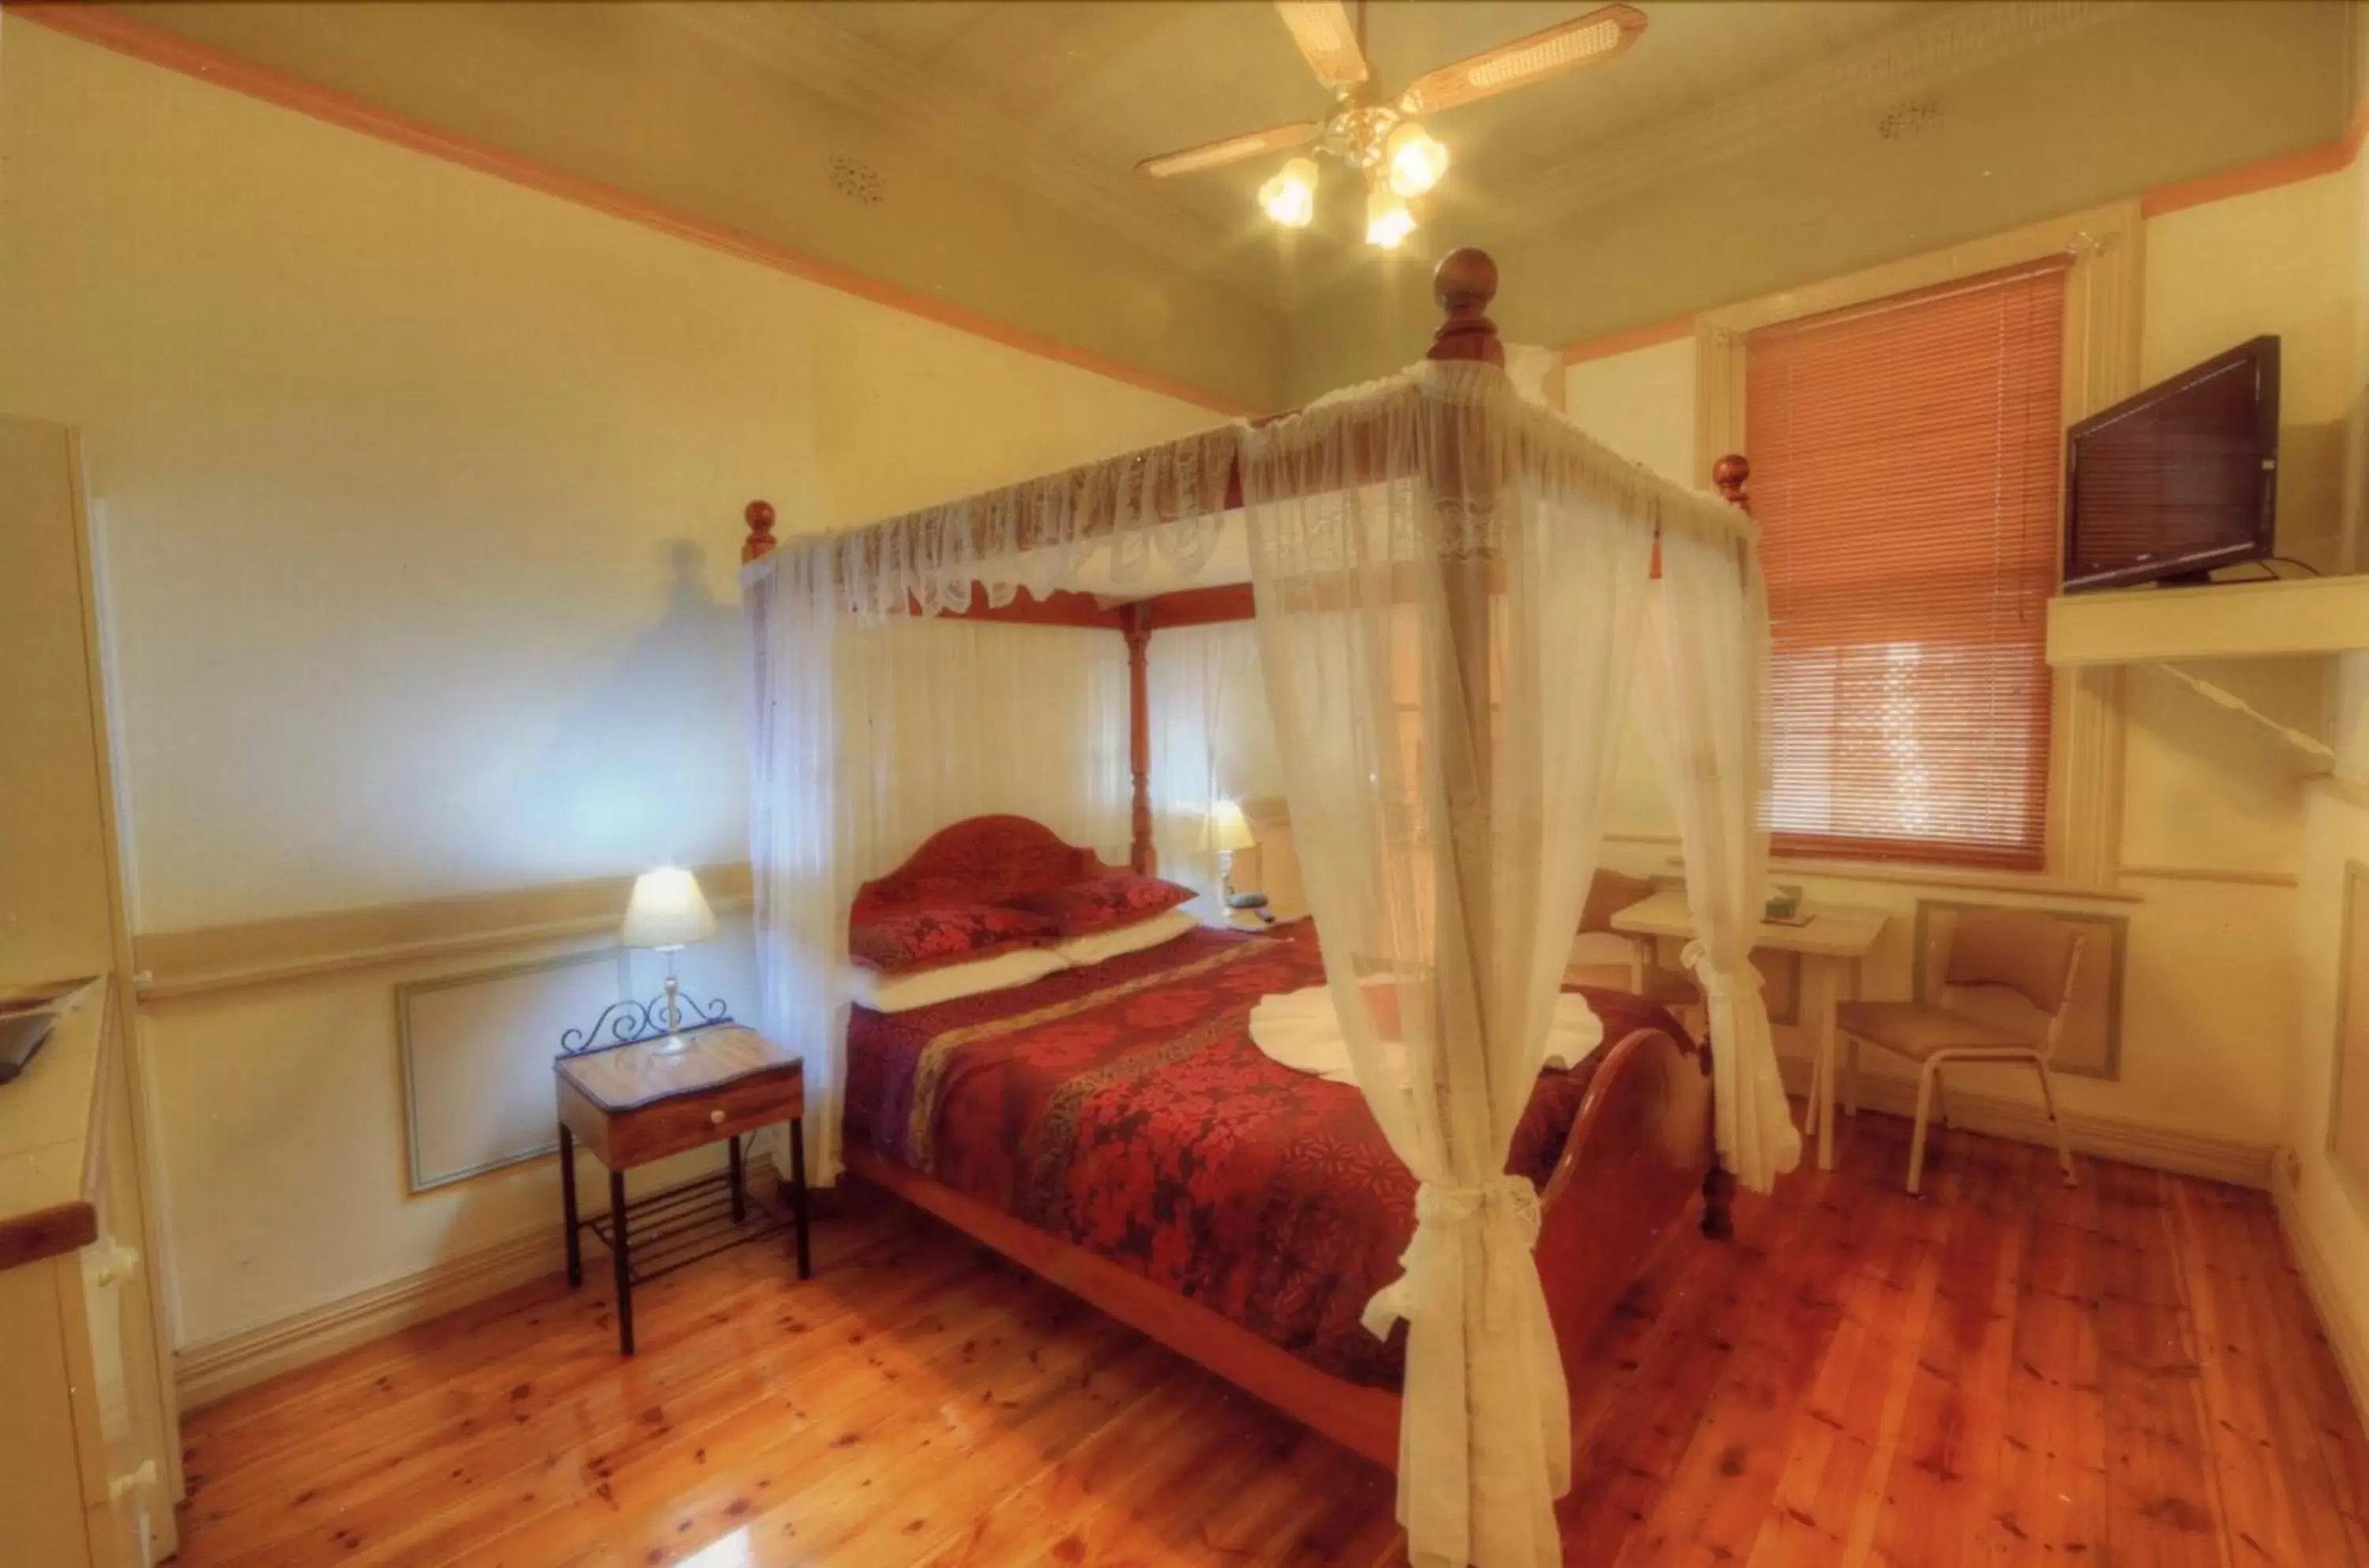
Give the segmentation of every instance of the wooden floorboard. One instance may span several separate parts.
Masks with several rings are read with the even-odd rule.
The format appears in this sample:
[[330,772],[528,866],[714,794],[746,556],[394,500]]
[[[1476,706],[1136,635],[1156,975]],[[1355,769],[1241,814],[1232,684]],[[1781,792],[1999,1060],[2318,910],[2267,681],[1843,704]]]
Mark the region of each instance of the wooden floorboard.
[[[803,1285],[771,1246],[741,1249],[647,1287],[635,1297],[639,1356],[621,1361],[599,1259],[583,1290],[531,1287],[253,1389],[188,1416],[182,1563],[193,1568],[330,1563],[487,1568],[765,1567],[1044,1568],[1387,1568],[1402,1562],[1389,1477],[895,1201],[876,1194],[818,1225],[815,1279]],[[1923,1200],[1900,1192],[1906,1127],[1871,1115],[1847,1123],[1840,1170],[1790,1177],[1774,1199],[1742,1198],[1733,1246],[1674,1232],[1606,1324],[1574,1412],[1582,1447],[1562,1516],[1566,1568],[2369,1568],[2369,1448],[2263,1195],[2095,1161],[2069,1191],[2042,1151],[1960,1133],[1940,1134]]]

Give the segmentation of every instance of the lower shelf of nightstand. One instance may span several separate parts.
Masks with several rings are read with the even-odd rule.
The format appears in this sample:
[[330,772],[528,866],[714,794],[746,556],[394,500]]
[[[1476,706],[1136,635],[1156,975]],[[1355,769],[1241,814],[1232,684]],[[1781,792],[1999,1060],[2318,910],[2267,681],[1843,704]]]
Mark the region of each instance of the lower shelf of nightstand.
[[[731,1202],[732,1173],[719,1173],[631,1200],[625,1206],[628,1243],[628,1280],[639,1286],[723,1252],[788,1231],[795,1218],[753,1195],[746,1195],[742,1219],[733,1219]],[[578,1221],[578,1230],[589,1231],[612,1253],[616,1248],[610,1216],[604,1211]]]

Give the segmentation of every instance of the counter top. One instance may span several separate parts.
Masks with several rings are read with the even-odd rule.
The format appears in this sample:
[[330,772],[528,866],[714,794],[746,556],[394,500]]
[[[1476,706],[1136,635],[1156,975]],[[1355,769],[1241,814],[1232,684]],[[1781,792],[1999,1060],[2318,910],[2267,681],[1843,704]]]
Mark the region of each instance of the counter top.
[[99,1074],[108,1070],[104,1047],[110,989],[103,976],[76,982],[52,1006],[59,1015],[46,1042],[17,1079],[0,1086],[0,1271],[82,1248],[97,1237],[96,1196],[98,1148],[97,1108],[103,1102]]

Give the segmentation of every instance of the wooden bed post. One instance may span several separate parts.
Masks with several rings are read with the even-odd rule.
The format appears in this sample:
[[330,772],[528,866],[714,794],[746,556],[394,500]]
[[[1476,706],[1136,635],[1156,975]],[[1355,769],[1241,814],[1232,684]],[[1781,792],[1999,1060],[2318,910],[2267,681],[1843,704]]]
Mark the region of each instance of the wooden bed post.
[[[1700,1229],[1705,1237],[1716,1241],[1733,1241],[1732,1206],[1737,1181],[1715,1158],[1703,1182],[1704,1205]],[[1742,453],[1729,453],[1714,461],[1711,472],[1712,482],[1724,500],[1749,515],[1750,508],[1747,488],[1750,471],[1749,462]]]
[[1503,368],[1505,355],[1494,324],[1485,313],[1498,287],[1498,273],[1494,260],[1482,250],[1462,246],[1445,257],[1435,270],[1433,294],[1447,315],[1425,358],[1446,361],[1482,361]]
[[1125,636],[1129,666],[1130,724],[1130,767],[1132,778],[1132,807],[1129,865],[1137,876],[1153,876],[1158,862],[1152,842],[1152,817],[1149,776],[1150,750],[1148,679],[1148,648],[1152,631],[1150,604],[1139,601],[1126,607]]
[[1718,458],[1712,465],[1712,480],[1722,498],[1749,515],[1751,511],[1747,487],[1750,473],[1748,459],[1742,453],[1730,453]]
[[741,551],[741,561],[744,566],[772,552],[777,543],[772,534],[775,519],[774,508],[764,499],[753,499],[744,508],[744,520],[750,532]]
[[[1425,650],[1430,704],[1440,725],[1439,773],[1446,836],[1434,888],[1436,1038],[1443,1048],[1438,1070],[1456,1093],[1487,1103],[1487,1069],[1476,1039],[1468,1049],[1448,1049],[1453,1019],[1486,1019],[1484,955],[1494,951],[1491,703],[1492,583],[1498,552],[1476,548],[1466,530],[1488,525],[1494,511],[1495,475],[1450,438],[1427,441],[1432,464],[1423,477],[1436,503],[1444,645]],[[1441,260],[1434,274],[1433,293],[1446,316],[1425,358],[1440,361],[1504,364],[1503,347],[1486,313],[1498,283],[1494,261],[1477,248],[1459,248]],[[1443,1128],[1454,1160],[1463,1128]],[[1426,418],[1447,421],[1455,416],[1426,406]]]

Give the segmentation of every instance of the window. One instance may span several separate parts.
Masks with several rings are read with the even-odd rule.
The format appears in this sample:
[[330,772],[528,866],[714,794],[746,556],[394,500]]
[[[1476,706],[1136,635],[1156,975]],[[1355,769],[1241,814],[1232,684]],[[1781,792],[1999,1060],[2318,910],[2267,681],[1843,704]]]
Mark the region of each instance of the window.
[[1768,810],[1778,853],[2037,870],[2047,852],[2052,681],[2044,660],[2045,601],[2056,585],[2066,259],[2047,261],[1752,331],[1744,346],[1744,431],[1775,635],[1769,715],[1774,773]]

